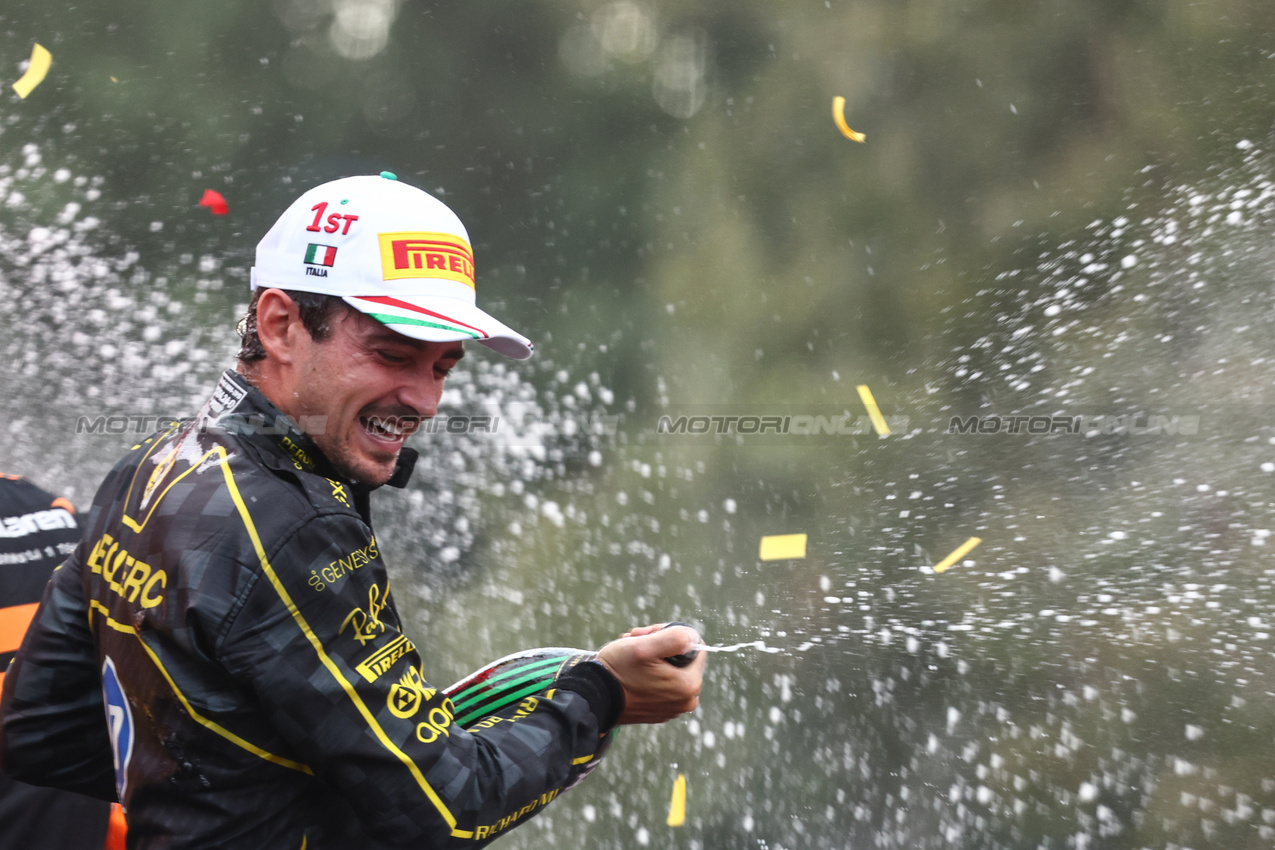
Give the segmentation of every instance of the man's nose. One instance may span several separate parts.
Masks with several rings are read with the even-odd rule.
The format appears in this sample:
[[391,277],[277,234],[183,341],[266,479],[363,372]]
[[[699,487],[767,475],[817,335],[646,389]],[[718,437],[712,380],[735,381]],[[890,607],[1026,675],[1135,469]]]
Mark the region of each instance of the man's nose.
[[417,370],[400,388],[398,394],[398,401],[404,405],[411,408],[415,415],[423,419],[433,418],[436,414],[442,391],[442,381],[435,376],[432,365],[426,369]]

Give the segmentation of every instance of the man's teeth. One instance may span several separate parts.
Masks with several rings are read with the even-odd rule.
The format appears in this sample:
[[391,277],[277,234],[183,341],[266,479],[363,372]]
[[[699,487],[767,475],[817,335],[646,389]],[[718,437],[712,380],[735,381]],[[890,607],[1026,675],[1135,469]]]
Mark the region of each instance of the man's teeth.
[[405,433],[406,429],[400,424],[377,418],[370,418],[366,420],[371,428],[393,437],[400,437]]

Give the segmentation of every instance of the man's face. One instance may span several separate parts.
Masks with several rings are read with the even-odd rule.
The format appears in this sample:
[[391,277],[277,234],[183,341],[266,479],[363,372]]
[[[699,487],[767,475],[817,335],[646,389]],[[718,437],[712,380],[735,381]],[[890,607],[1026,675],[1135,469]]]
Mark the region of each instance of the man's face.
[[325,416],[325,426],[310,433],[316,445],[340,472],[357,482],[373,486],[385,484],[393,474],[400,449],[422,420],[434,417],[447,374],[464,355],[460,342],[435,343],[410,339],[351,309],[332,322],[332,333],[320,343],[307,337],[296,354],[292,398],[279,406],[294,418]]

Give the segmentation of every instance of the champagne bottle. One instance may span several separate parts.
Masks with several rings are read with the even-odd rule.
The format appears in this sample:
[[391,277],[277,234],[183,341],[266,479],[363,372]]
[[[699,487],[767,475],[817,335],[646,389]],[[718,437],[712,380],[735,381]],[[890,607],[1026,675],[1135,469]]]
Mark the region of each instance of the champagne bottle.
[[[561,647],[541,647],[511,654],[490,663],[443,690],[454,706],[456,724],[466,729],[483,719],[527,697],[545,692],[551,688],[556,680],[579,664],[597,658],[597,652]],[[609,749],[615,729],[602,736],[595,753],[568,787],[572,787],[594,769]],[[698,654],[698,649],[665,660],[677,667],[688,666]],[[678,621],[664,626],[686,625]]]
[[[548,691],[557,679],[581,663],[596,658],[597,652],[563,647],[542,647],[511,654],[488,664],[443,690],[453,703],[456,723],[466,729],[487,717],[527,697]],[[566,788],[572,787],[594,770],[609,749],[614,733],[613,729],[602,736],[590,760],[586,762]]]

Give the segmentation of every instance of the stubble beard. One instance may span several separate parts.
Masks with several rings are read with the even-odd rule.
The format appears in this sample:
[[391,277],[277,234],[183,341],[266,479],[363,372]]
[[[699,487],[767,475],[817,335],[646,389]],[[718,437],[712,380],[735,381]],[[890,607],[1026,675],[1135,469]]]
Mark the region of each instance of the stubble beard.
[[[398,452],[394,453],[392,458],[388,458],[384,463],[364,457],[347,446],[340,444],[325,447],[322,440],[316,439],[316,444],[336,470],[342,475],[354,483],[373,488],[385,485],[393,475],[398,460]],[[361,427],[356,419],[356,427]]]

